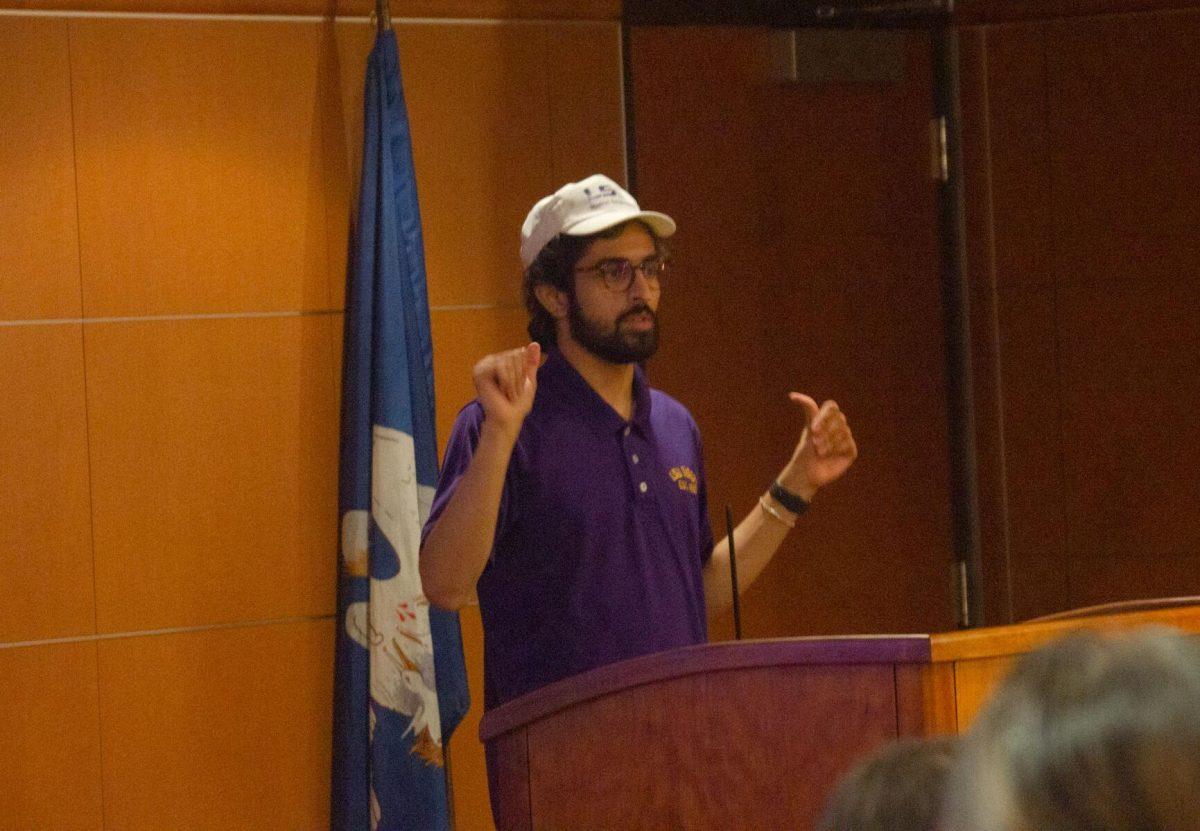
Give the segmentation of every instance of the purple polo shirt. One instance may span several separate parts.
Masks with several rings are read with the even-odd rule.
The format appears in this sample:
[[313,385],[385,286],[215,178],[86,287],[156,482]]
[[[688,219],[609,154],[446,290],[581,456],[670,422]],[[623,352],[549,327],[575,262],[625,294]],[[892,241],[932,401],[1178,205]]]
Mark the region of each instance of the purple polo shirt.
[[[485,638],[485,707],[489,709],[556,680],[623,659],[706,641],[706,613],[701,571],[712,550],[699,432],[689,412],[674,399],[649,387],[640,368],[634,370],[634,417],[627,422],[610,407],[557,351],[552,351],[539,371],[534,407],[522,426],[506,476],[492,556],[477,584]],[[433,526],[472,459],[484,417],[482,406],[474,400],[459,413],[450,439],[426,531]]]

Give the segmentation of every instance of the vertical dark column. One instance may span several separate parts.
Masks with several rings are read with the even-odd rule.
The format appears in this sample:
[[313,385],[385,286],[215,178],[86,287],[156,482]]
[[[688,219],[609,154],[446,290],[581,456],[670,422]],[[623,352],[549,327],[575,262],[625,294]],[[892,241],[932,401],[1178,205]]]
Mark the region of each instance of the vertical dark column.
[[962,123],[959,68],[959,36],[956,28],[951,23],[935,31],[932,41],[934,56],[934,115],[944,123],[944,175],[939,183],[938,210],[941,273],[946,336],[948,417],[954,554],[959,568],[960,594],[959,624],[963,627],[983,625],[979,517],[975,441],[975,424],[972,380],[969,296],[966,244],[964,177],[961,138]]

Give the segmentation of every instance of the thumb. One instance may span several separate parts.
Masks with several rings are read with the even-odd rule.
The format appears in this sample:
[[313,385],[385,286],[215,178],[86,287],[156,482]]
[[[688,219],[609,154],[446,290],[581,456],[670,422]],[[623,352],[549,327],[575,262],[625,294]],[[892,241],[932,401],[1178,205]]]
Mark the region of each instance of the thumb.
[[789,392],[789,399],[802,407],[805,420],[805,426],[809,428],[819,412],[819,407],[814,399],[801,393],[795,392]]
[[536,376],[541,357],[541,351],[540,346],[537,342],[533,342],[525,347],[524,354],[524,365],[525,377],[528,384],[536,384]]

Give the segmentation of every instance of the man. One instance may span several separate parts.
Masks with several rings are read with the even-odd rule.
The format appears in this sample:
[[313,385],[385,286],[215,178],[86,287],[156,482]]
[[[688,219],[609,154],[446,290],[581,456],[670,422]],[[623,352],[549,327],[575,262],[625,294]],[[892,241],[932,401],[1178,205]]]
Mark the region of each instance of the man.
[[[712,544],[699,435],[691,415],[674,399],[648,386],[638,363],[652,356],[658,343],[657,312],[667,260],[662,240],[675,232],[675,222],[661,213],[642,211],[630,195],[604,176],[592,176],[539,201],[523,224],[521,249],[533,344],[483,358],[473,369],[478,397],[460,412],[450,439],[421,554],[421,578],[430,602],[457,609],[478,593],[485,636],[485,707],[489,709],[553,681],[611,662],[707,640],[706,615],[731,603],[728,541]],[[817,490],[842,475],[857,455],[854,440],[838,405],[791,393],[805,423],[796,450],[773,486],[735,530],[741,586],[748,586],[766,564]],[[543,345],[549,354],[539,370]]]

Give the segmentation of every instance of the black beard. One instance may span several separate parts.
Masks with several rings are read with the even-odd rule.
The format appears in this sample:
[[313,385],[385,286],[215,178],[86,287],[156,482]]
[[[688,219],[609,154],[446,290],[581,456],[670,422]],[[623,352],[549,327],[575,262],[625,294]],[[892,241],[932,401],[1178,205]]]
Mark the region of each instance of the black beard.
[[[659,336],[657,316],[647,305],[641,304],[622,314],[615,322],[611,331],[603,331],[585,318],[573,292],[568,299],[568,316],[569,330],[574,340],[598,358],[613,364],[639,363],[651,357],[657,351]],[[646,331],[622,333],[621,324],[626,318],[643,313],[650,314],[652,327]]]

